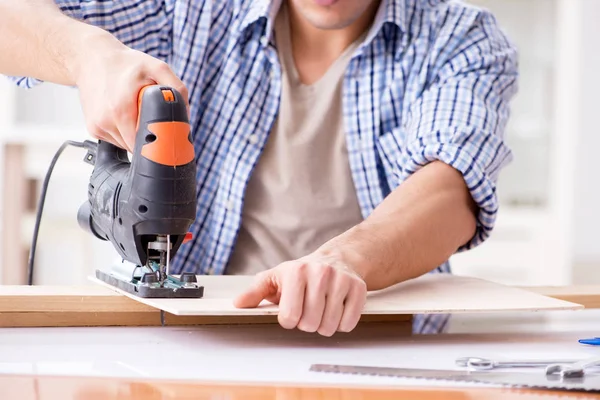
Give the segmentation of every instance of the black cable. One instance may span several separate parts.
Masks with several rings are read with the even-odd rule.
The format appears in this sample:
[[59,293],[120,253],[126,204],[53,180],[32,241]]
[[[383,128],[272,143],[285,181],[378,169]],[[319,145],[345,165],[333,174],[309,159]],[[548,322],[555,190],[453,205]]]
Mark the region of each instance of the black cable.
[[48,169],[44,180],[36,214],[35,224],[29,257],[28,272],[28,285],[32,285],[33,283],[34,263],[38,234],[45,201],[46,194],[48,187],[49,181],[55,165],[57,163],[58,159],[66,147],[71,146],[81,148],[85,148],[91,151],[95,152],[97,144],[91,141],[78,142],[69,140],[67,140],[60,147],[55,154]]

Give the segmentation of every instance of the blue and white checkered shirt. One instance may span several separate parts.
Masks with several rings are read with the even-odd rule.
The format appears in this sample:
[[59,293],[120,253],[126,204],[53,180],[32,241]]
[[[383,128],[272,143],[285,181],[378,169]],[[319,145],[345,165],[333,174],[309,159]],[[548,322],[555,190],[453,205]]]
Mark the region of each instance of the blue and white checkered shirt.
[[[461,172],[479,209],[477,234],[462,250],[478,245],[488,237],[493,227],[498,208],[495,184],[501,168],[509,162],[511,154],[503,139],[509,111],[509,101],[516,91],[517,54],[489,12],[454,1],[432,0],[383,0],[365,41],[355,52],[348,66],[343,82],[343,112],[350,166],[363,216],[368,216],[387,194],[428,162],[441,160]],[[110,31],[126,45],[166,61],[189,88],[192,129],[197,157],[197,219],[192,228],[194,240],[180,248],[171,270],[211,274],[224,274],[240,225],[245,187],[264,146],[278,112],[281,83],[281,69],[271,30],[280,2],[265,0],[123,0],[118,1],[54,0],[66,14]],[[440,325],[427,318],[417,321],[417,331],[435,331]],[[14,77],[15,82],[24,87],[34,86],[39,81],[25,77]],[[433,272],[450,272],[447,261]]]

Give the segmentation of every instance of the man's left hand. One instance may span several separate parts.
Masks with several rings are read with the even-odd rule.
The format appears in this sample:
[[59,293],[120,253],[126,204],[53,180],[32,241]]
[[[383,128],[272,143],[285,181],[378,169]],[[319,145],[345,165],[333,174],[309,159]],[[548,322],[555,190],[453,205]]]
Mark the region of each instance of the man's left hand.
[[269,270],[258,274],[254,285],[235,299],[234,305],[239,308],[249,308],[256,307],[264,300],[279,305],[278,320],[281,326],[287,329],[297,328],[307,332],[317,332],[324,336],[332,336],[336,331],[349,332],[355,328],[361,316],[367,295],[367,285],[361,277],[344,263],[333,257],[320,255],[315,253],[301,259],[283,263]]

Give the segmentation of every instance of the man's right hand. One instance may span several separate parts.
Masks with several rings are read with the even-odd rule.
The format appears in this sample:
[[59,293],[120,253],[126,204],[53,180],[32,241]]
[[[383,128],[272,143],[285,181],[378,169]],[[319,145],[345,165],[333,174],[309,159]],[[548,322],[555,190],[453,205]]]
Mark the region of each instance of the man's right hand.
[[16,76],[27,76],[50,82],[78,86],[85,120],[91,136],[114,144],[129,151],[134,149],[138,107],[138,94],[143,87],[150,84],[158,84],[173,87],[187,100],[188,93],[184,85],[165,62],[126,46],[110,33],[97,27],[68,17],[61,12],[53,0],[0,0],[0,74]]
[[74,69],[76,85],[79,89],[82,106],[88,130],[95,138],[109,142],[130,151],[134,149],[138,111],[138,94],[143,87],[150,84],[157,84],[169,86],[180,92],[187,102],[188,92],[185,86],[165,62],[123,45],[111,36],[100,35],[90,43],[90,49],[101,49],[101,51],[90,51],[82,52],[82,57],[78,57]]

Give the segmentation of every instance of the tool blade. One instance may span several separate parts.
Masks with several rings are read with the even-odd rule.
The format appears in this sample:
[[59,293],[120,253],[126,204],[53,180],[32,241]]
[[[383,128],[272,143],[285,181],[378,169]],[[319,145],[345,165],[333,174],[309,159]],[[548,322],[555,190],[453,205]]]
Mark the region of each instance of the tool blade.
[[417,378],[436,378],[443,379],[464,376],[472,371],[448,370],[420,369],[366,366],[344,365],[320,364],[314,364],[310,367],[310,371],[332,373],[367,375],[378,376],[399,377],[404,378],[408,377]]
[[592,392],[600,392],[600,374],[589,374],[580,378],[562,378],[558,376],[546,376],[544,369],[537,372],[502,372],[459,370],[445,370],[400,368],[348,365],[314,364],[310,367],[310,371],[317,372],[362,375],[408,378],[454,382],[463,382],[498,385],[515,388],[546,389]]

